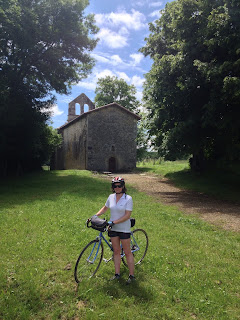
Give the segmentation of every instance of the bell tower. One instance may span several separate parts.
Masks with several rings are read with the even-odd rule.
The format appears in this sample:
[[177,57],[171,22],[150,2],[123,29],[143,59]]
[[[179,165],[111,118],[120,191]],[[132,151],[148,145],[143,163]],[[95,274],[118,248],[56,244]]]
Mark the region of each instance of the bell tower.
[[74,119],[80,115],[76,115],[76,104],[77,102],[80,106],[80,114],[81,116],[84,112],[84,107],[85,103],[89,107],[88,111],[95,109],[95,106],[91,100],[83,93],[79,95],[79,96],[69,103],[68,112],[68,122],[72,121]]

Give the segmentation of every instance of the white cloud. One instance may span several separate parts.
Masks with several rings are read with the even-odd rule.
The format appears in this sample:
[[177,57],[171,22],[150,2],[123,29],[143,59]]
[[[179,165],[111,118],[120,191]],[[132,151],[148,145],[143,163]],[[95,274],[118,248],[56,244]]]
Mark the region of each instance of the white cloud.
[[156,10],[154,11],[150,14],[149,15],[150,17],[154,18],[157,17],[155,18],[160,18],[161,17],[161,13],[160,10]]
[[131,31],[138,31],[144,28],[148,31],[148,26],[146,22],[146,18],[144,14],[136,10],[132,9],[130,13],[124,11],[114,12],[102,14],[96,14],[95,16],[96,24],[101,28],[96,37],[100,39],[100,43],[104,44],[110,48],[118,49],[128,46],[129,35]]
[[88,90],[93,90],[94,92],[96,85],[96,83],[91,81],[82,81],[76,84],[78,85],[76,86],[81,87]]
[[138,91],[137,90],[136,95],[137,100],[141,101],[143,96],[142,91]]
[[146,0],[141,0],[135,1],[137,0],[131,0],[132,3],[130,4],[133,6],[140,6],[141,7],[145,5],[146,4]]
[[107,77],[105,76],[109,76],[112,77],[116,75],[112,72],[112,71],[108,69],[104,69],[103,71],[99,72],[96,73],[96,79],[103,78]]
[[67,104],[71,102],[74,98],[75,97],[70,96],[63,98],[60,96],[59,101],[62,103],[67,103]]
[[96,70],[93,73],[87,80],[84,80],[78,83],[77,86],[88,90],[95,91],[96,85],[99,78],[106,78],[104,77],[109,76],[111,77],[116,75],[109,69],[105,69],[101,71],[100,72]]
[[131,80],[128,75],[124,72],[116,72],[116,76],[119,78],[120,78],[129,83]]
[[113,65],[118,65],[123,63],[122,59],[118,56],[120,55],[114,55],[112,56],[111,57],[111,61]]
[[135,75],[136,76],[133,76],[131,80],[131,84],[132,84],[136,87],[142,87],[145,80],[145,79]]
[[95,54],[92,54],[92,57],[96,59],[98,62],[108,64],[115,66],[126,66],[127,64],[123,61],[119,55],[110,55],[104,52],[105,53],[102,52]]
[[44,108],[42,110],[42,112],[45,112],[51,115],[51,117],[54,117],[62,115],[65,112],[62,110],[60,110],[58,105],[57,104],[53,104],[49,106],[50,107]]
[[132,58],[127,61],[128,60],[124,60],[118,55],[110,55],[106,52],[99,52],[95,54],[92,54],[93,59],[94,58],[99,62],[97,66],[106,64],[105,65],[117,67],[125,70],[129,71],[129,68],[140,71],[145,73],[146,71],[141,69],[142,67],[142,60],[144,59],[144,55],[141,53],[134,53],[129,55],[129,57]]
[[163,2],[153,2],[148,5],[151,7],[161,7],[163,4]]
[[100,41],[110,48],[121,48],[127,46],[127,38],[126,36],[116,32],[109,30],[111,29],[104,28],[100,30],[96,37],[100,38]]
[[109,59],[105,57],[101,54],[96,54],[92,53],[91,56],[98,61],[102,63],[108,63],[111,61]]
[[53,117],[59,116],[63,114],[65,112],[62,110],[60,110],[58,105],[57,104],[53,104],[51,108],[50,109],[53,115]]
[[141,61],[144,57],[142,53],[138,53],[134,54],[130,54],[130,56],[133,60],[132,65],[134,66],[139,65]]
[[125,27],[130,30],[139,30],[146,27],[145,20],[146,19],[144,15],[140,12],[133,9],[132,8],[131,13],[128,13],[124,11],[115,13],[116,12],[112,12],[107,14],[95,14],[96,24],[99,26],[117,27],[121,26],[122,27],[126,26]]

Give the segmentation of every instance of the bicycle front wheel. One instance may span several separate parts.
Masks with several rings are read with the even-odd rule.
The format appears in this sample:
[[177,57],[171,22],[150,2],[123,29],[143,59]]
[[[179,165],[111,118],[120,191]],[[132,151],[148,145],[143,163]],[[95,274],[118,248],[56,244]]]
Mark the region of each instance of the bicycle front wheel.
[[[132,251],[134,258],[134,264],[137,265],[141,263],[145,256],[148,248],[148,237],[146,231],[142,229],[135,229],[132,234],[130,240],[131,251]],[[125,255],[122,259],[123,262],[126,267],[127,265],[127,263]]]
[[95,275],[102,261],[103,257],[103,245],[101,241],[97,240],[92,240],[82,251],[79,256],[76,263],[75,268],[74,274],[75,280],[78,283]]

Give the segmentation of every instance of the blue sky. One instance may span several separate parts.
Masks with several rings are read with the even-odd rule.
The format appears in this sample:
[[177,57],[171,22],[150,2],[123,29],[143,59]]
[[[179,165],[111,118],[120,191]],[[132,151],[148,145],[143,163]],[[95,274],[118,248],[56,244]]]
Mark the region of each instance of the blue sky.
[[[141,101],[142,93],[142,87],[144,80],[144,74],[150,70],[152,62],[149,58],[145,58],[138,50],[146,44],[144,40],[149,34],[149,28],[148,23],[152,22],[160,17],[160,10],[163,9],[168,1],[164,0],[160,1],[148,0],[89,0],[90,4],[86,9],[86,13],[94,13],[96,22],[100,30],[97,36],[100,40],[91,55],[96,59],[96,64],[90,76],[73,86],[70,95],[57,95],[56,105],[53,106],[52,124],[55,129],[67,122],[68,107],[68,103],[84,92],[93,102],[95,94],[96,83],[98,79],[109,75],[124,79],[129,84],[134,84],[137,90],[137,98]],[[79,109],[75,112],[79,115]]]

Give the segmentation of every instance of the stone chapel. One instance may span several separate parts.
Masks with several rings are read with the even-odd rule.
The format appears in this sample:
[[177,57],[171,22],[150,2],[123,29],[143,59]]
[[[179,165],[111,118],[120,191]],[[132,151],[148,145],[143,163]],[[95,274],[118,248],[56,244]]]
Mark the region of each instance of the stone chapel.
[[[138,115],[128,110],[124,107],[116,103],[113,103],[96,108],[92,101],[83,93],[69,103],[68,114],[68,122],[59,128],[58,131],[63,137],[63,141],[61,147],[57,149],[51,162],[51,169],[83,169],[95,171],[120,172],[125,172],[130,171],[136,167],[136,150],[137,122],[141,119]],[[80,115],[76,115],[76,104],[80,104]]]

